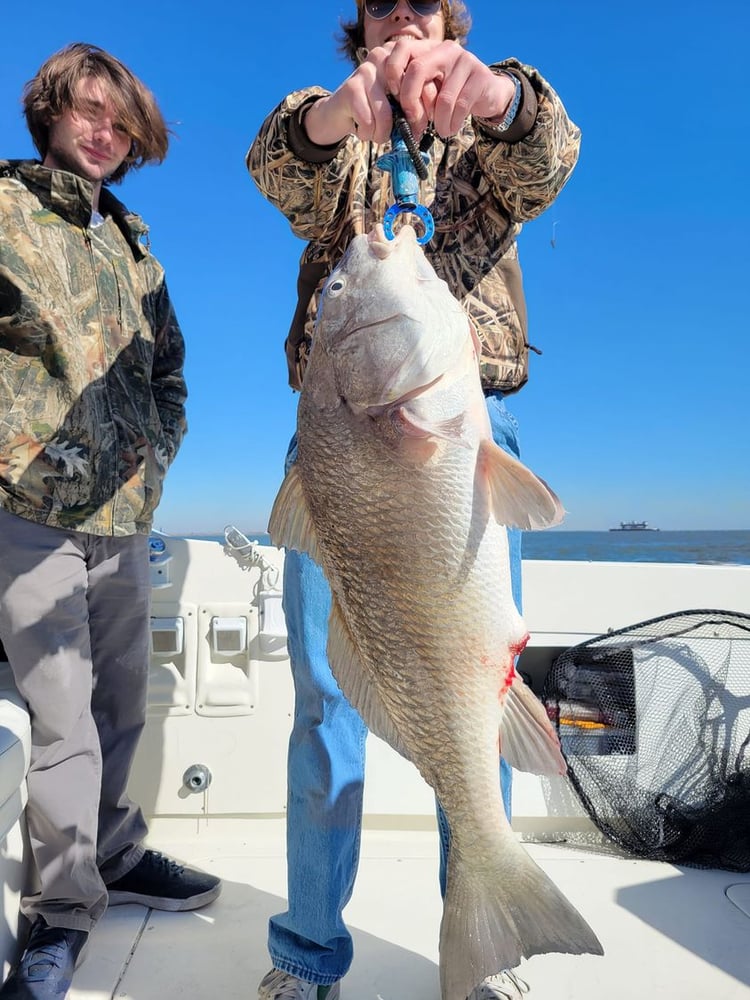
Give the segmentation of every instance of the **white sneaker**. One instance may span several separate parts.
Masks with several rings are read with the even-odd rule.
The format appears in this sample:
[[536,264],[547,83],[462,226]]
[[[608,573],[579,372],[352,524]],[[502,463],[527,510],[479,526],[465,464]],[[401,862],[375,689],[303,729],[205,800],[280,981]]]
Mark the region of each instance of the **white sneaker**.
[[340,981],[330,985],[322,985],[301,980],[286,972],[273,968],[260,982],[258,990],[258,1000],[340,1000]]
[[477,987],[471,993],[467,1000],[522,1000],[523,995],[530,993],[530,986],[510,969],[486,979]]

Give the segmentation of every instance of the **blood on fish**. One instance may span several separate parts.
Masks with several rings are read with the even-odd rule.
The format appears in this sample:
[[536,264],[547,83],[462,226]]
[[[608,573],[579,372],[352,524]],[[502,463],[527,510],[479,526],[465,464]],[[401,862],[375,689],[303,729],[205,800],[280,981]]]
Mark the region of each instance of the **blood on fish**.
[[530,637],[528,633],[520,641],[514,644],[511,644],[510,649],[511,654],[514,658],[518,656],[525,648],[528,642]]
[[502,701],[513,682],[516,675],[515,666],[513,657],[510,657],[509,668],[500,689],[498,697]]
[[509,649],[510,656],[509,659],[509,667],[499,693],[499,699],[503,698],[508,690],[511,686],[517,674],[515,667],[516,659],[527,645],[529,638],[528,632],[520,641],[511,645]]

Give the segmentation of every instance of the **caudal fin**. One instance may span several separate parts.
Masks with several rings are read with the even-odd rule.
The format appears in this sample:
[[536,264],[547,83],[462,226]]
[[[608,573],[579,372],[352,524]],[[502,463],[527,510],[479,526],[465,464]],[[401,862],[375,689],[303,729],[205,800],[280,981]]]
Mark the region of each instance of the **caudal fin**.
[[442,1000],[464,1000],[482,980],[503,970],[516,967],[522,959],[538,954],[554,952],[574,954],[603,954],[603,949],[592,929],[573,906],[515,839],[506,841],[504,856],[491,872],[485,864],[467,864],[462,858],[459,845],[454,839],[451,845],[447,889],[440,935],[440,972]]

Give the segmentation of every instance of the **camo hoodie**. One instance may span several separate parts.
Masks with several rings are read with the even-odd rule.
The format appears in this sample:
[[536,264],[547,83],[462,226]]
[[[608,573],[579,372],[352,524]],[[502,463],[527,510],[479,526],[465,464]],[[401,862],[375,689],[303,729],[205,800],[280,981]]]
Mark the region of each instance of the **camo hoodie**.
[[162,268],[148,250],[146,225],[103,188],[99,208],[105,222],[91,227],[92,184],[70,172],[49,169],[34,161],[0,161],[0,506],[11,513],[41,524],[100,535],[128,535],[148,532],[161,494],[163,478],[185,434],[184,342],[169,300]]
[[[570,121],[558,96],[536,70],[512,58],[492,65],[493,72],[505,71],[518,78],[522,87],[522,100],[514,122],[504,134],[477,119],[469,119],[459,133],[445,141],[435,136],[429,152],[428,178],[420,185],[420,200],[432,211],[436,233],[424,249],[431,263],[473,319],[482,343],[481,369],[483,386],[516,392],[528,379],[528,351],[526,311],[515,240],[524,222],[538,217],[555,199],[572,172],[578,157],[581,130]],[[286,345],[290,385],[300,388],[322,284],[354,235],[370,231],[392,202],[390,175],[374,165],[390,147],[361,142],[354,135],[331,147],[316,146],[308,139],[301,121],[309,103],[329,93],[319,87],[311,87],[289,95],[265,120],[247,155],[246,164],[261,193],[285,214],[295,235],[309,241],[303,253],[298,282],[299,302]]]

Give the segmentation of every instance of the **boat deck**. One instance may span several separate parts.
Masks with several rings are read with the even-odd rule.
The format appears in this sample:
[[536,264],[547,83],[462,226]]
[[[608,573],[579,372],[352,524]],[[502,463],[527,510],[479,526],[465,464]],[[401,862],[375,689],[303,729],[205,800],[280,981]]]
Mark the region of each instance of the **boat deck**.
[[[293,707],[293,691],[276,583],[283,555],[263,546],[243,560],[230,555],[217,543],[166,538],[164,551],[153,563],[153,641],[148,720],[131,776],[131,794],[150,819],[150,845],[224,878],[224,892],[212,905],[193,913],[165,913],[131,905],[111,908],[97,927],[69,995],[72,1000],[203,1000],[207,997],[255,1000],[258,982],[270,967],[266,944],[268,917],[285,908],[286,876],[283,815],[286,798],[286,751]],[[604,957],[536,956],[518,970],[532,987],[532,1000],[707,1000],[750,1000],[750,874],[698,870],[627,858],[604,846],[565,780],[514,773],[512,825],[530,853],[587,919],[604,945]],[[438,943],[441,909],[433,794],[412,766],[372,736],[368,745],[361,863],[353,897],[345,915],[355,941],[355,961],[341,988],[344,1000],[439,1000]],[[571,645],[651,617],[689,608],[750,608],[750,566],[524,562],[524,613],[532,638],[520,660],[537,690],[555,657]],[[0,779],[0,848],[5,903],[0,929],[3,963],[13,958],[19,894],[29,862],[20,830],[30,746],[27,716],[0,664],[0,733],[8,736]],[[204,767],[214,778],[203,791],[185,783],[188,775]],[[750,725],[750,715],[737,716],[736,725]],[[224,640],[240,639],[229,653]]]
[[[682,868],[558,844],[526,844],[528,850],[594,926],[604,946],[605,957],[547,955],[534,957],[518,970],[531,984],[534,997],[558,1000],[631,1000],[635,997],[746,1000],[750,994],[750,875]],[[217,901],[200,911],[179,914],[152,911],[138,905],[113,907],[103,918],[75,978],[69,1000],[157,1000],[168,996],[194,1000],[210,995],[225,998],[254,998],[257,984],[270,966],[266,948],[266,919],[285,906],[285,869],[282,820],[249,820],[245,837],[197,845],[159,843],[181,857],[223,877],[224,891]],[[342,997],[352,1000],[436,1000],[439,996],[437,943],[442,908],[437,885],[437,834],[431,831],[364,830],[361,867],[346,917],[355,942],[355,961],[342,986]]]

